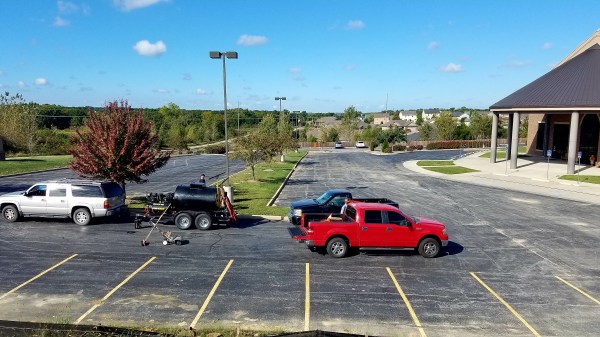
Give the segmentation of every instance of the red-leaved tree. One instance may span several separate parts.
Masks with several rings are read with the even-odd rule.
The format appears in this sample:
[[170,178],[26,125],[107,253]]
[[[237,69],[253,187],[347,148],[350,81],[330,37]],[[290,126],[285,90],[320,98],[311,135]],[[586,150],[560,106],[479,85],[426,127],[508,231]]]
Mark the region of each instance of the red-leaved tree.
[[69,152],[74,156],[69,167],[84,177],[99,179],[108,179],[119,183],[124,190],[126,181],[141,183],[148,181],[141,176],[146,176],[165,165],[170,157],[170,153],[161,151],[156,147],[157,137],[152,131],[152,124],[144,118],[143,110],[132,111],[127,101],[114,101],[106,104],[103,112],[97,113],[90,111],[83,130],[78,130],[73,138],[74,147]]

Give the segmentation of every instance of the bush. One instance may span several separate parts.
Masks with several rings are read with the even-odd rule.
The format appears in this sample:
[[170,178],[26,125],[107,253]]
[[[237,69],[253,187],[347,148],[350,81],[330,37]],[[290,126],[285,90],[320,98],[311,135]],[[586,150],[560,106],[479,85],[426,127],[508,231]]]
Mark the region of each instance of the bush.
[[388,146],[387,148],[383,149],[382,150],[383,153],[393,153],[392,149],[393,148]]
[[388,153],[389,144],[387,140],[384,140],[383,144],[382,145],[382,152],[387,153]]
[[68,152],[71,147],[69,136],[67,132],[54,128],[50,129],[41,129],[36,132],[37,143],[35,149],[34,147],[34,152],[39,155],[61,155],[68,154]]
[[205,148],[205,153],[210,154],[225,154],[226,150],[224,145],[214,144],[215,145],[210,145],[206,147]]
[[451,141],[444,141],[432,142],[427,144],[426,148],[430,150],[439,149],[449,149],[470,148],[475,147],[490,146],[490,141],[488,140],[483,141],[479,140],[453,140]]
[[392,146],[392,150],[395,151],[405,151],[407,147],[404,145],[399,144],[395,144]]
[[369,143],[369,147],[370,151],[374,151],[375,149],[379,144],[378,144],[374,141]]

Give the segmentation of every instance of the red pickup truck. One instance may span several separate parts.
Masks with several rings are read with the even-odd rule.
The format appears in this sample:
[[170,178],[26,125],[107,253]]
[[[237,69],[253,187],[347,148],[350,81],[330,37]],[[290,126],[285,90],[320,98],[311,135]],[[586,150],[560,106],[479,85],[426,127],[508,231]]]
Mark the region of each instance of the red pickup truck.
[[436,257],[442,246],[447,246],[448,238],[445,227],[442,223],[430,219],[411,217],[404,214],[397,208],[386,204],[355,202],[349,203],[344,214],[339,218],[329,218],[323,221],[306,221],[311,215],[303,215],[300,228],[303,234],[292,238],[305,243],[309,247],[326,247],[327,252],[330,256],[338,258],[344,257],[350,248],[358,248],[366,250],[373,249],[416,249],[423,257],[430,258]]

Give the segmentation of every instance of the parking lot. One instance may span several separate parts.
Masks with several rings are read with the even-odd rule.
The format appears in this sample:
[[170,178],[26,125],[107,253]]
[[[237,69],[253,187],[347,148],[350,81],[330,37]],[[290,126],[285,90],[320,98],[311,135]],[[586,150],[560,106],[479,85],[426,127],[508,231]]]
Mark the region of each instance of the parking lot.
[[[0,225],[0,319],[45,322],[74,322],[86,324],[150,326],[187,326],[222,325],[296,331],[316,329],[372,335],[399,336],[597,336],[600,328],[600,250],[596,247],[600,236],[598,209],[587,204],[524,193],[457,183],[414,173],[402,167],[402,161],[420,159],[448,159],[461,154],[457,151],[420,152],[377,157],[362,151],[342,151],[313,152],[303,160],[278,199],[279,205],[288,205],[291,200],[317,196],[328,188],[349,188],[357,198],[384,196],[398,202],[402,210],[413,215],[434,218],[446,224],[451,242],[439,258],[425,259],[412,252],[358,253],[343,259],[333,259],[293,241],[288,232],[288,223],[244,218],[238,225],[204,232],[193,230],[181,232],[188,244],[180,246],[162,246],[159,233],[153,233],[146,248],[140,245],[150,228],[135,230],[131,222],[102,222],[86,227],[77,227],[69,221],[36,220]],[[176,175],[157,172],[165,185],[178,183],[184,169]],[[194,177],[199,170],[188,165],[189,177]]]

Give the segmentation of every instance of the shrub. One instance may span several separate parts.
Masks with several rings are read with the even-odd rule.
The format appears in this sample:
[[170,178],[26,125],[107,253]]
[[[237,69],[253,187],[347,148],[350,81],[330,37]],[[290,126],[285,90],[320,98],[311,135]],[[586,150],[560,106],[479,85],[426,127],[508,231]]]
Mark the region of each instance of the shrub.
[[374,141],[369,143],[369,147],[370,151],[374,151],[374,149],[379,145]]
[[225,147],[224,145],[216,144],[212,144],[214,145],[210,145],[205,148],[205,152],[208,154],[225,154]]
[[392,146],[392,150],[395,151],[405,151],[407,147],[405,145],[399,144],[395,144]]
[[67,132],[54,128],[50,129],[41,129],[36,132],[37,143],[34,152],[39,155],[61,155],[68,154],[68,152],[71,147],[69,136]]
[[393,153],[392,149],[393,148],[388,146],[387,148],[383,149],[382,150],[383,153]]
[[382,152],[383,152],[387,153],[388,147],[389,149],[389,144],[387,140],[384,140],[383,144],[382,145]]

